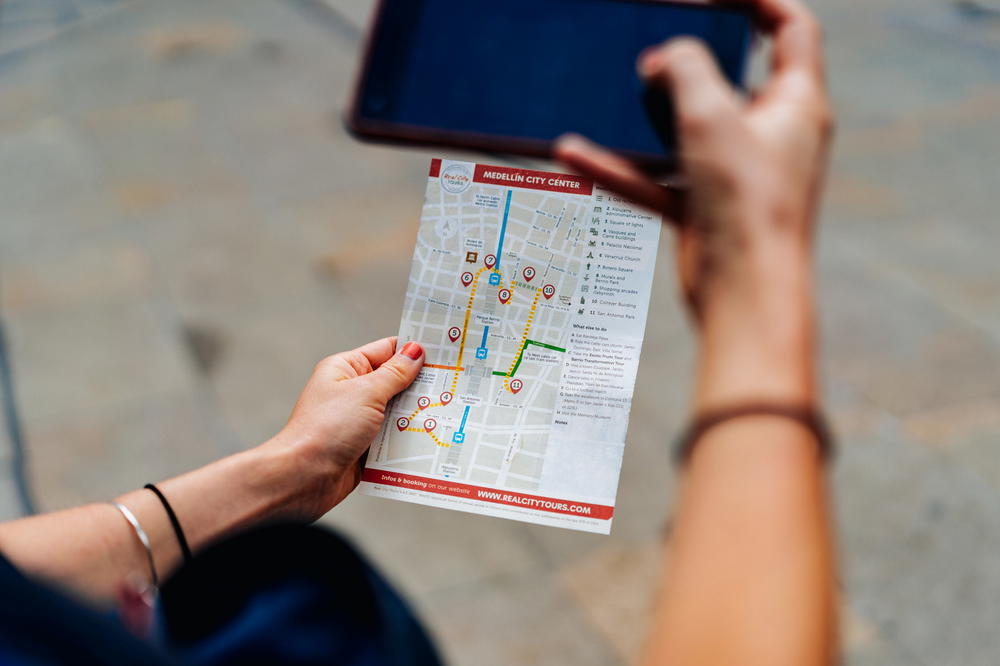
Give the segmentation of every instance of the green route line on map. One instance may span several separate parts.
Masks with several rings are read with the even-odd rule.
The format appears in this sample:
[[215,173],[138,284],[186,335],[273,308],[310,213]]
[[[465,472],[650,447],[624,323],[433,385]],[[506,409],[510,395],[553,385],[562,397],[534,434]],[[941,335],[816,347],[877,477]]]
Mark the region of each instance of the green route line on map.
[[524,350],[530,345],[534,345],[559,352],[565,353],[566,349],[545,343],[540,342],[528,339],[525,343],[520,352],[511,370],[507,373],[499,371],[493,371],[492,374],[497,376],[506,377],[513,377],[517,370],[523,358]]

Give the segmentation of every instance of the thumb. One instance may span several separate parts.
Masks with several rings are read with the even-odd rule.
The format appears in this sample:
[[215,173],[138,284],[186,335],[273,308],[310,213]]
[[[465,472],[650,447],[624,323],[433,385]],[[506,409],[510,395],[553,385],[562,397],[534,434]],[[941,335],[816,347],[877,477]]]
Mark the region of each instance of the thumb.
[[713,55],[704,44],[696,39],[681,37],[669,41],[662,46],[648,51],[640,57],[639,67],[641,75],[649,82],[660,86],[671,95],[682,140],[698,139],[718,128],[720,120],[733,115],[739,108],[738,98],[720,70]]
[[377,400],[384,404],[394,396],[408,387],[416,378],[423,364],[424,358],[424,352],[421,346],[415,342],[408,342],[399,351],[373,371],[364,377],[367,385]]

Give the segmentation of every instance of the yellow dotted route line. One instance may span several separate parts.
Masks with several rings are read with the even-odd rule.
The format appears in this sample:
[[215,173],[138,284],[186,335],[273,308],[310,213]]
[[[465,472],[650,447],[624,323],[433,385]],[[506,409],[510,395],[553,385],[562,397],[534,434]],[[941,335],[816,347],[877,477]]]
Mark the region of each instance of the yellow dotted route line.
[[[403,430],[405,431],[412,432],[422,432],[430,436],[435,442],[439,446],[447,448],[451,445],[442,441],[437,436],[423,428],[415,427],[409,427]],[[418,408],[412,412],[408,418],[412,422],[419,412],[427,410],[436,407],[444,406],[444,402],[439,402],[437,403],[429,404],[426,408],[422,409]],[[429,416],[426,418],[435,418],[430,416]]]
[[[486,271],[498,272],[486,267],[481,267],[475,274],[468,299],[460,341],[460,345],[457,362],[455,363],[455,367],[462,367],[462,361],[468,325],[470,320],[473,302],[478,288],[478,282],[482,273]],[[457,385],[457,372],[451,389],[454,391],[454,385]]]
[[526,344],[540,296],[542,292],[542,287],[536,288],[536,290],[526,322],[519,347],[513,358],[511,365],[504,380],[504,386],[509,391],[511,390],[509,385],[510,377],[514,370],[517,362]]
[[421,409],[419,407],[412,412],[408,418],[412,421],[419,412],[428,409],[435,407],[444,406],[445,403],[441,402],[430,404],[425,408]]
[[[459,351],[455,367],[461,367],[464,353],[465,342],[473,304],[478,288],[479,277],[485,272],[500,274],[498,269],[486,267],[482,267],[475,273],[468,299],[459,346]],[[538,287],[536,291],[529,313],[520,345],[508,374],[509,375],[513,372],[514,364],[526,343],[540,296],[542,292],[542,287]],[[404,431],[411,432],[422,432],[430,436],[438,446],[447,448],[451,445],[442,441],[437,436],[423,428],[408,427]],[[429,404],[430,405],[422,409],[418,407],[408,417],[411,422],[421,411],[445,405],[441,402]],[[511,293],[508,303],[513,300],[516,284],[513,276],[507,288]],[[454,374],[450,391],[453,395],[457,388],[458,374],[457,370]],[[509,376],[505,380],[505,388],[509,389]]]
[[444,442],[431,432],[428,431],[422,428],[414,428],[410,427],[403,430],[409,432],[420,432],[424,433],[428,435],[434,440],[437,445],[445,448],[449,448],[450,444]]
[[[484,272],[488,272],[500,275],[499,269],[484,267],[478,269],[474,276],[468,300],[459,344],[459,351],[455,367],[458,368],[462,367],[462,362],[467,334],[468,327],[471,316],[473,303],[478,289],[478,282],[481,276]],[[456,371],[453,376],[450,390],[453,394],[457,391],[458,377],[458,372]],[[514,291],[514,281],[512,277],[509,288],[512,300]]]

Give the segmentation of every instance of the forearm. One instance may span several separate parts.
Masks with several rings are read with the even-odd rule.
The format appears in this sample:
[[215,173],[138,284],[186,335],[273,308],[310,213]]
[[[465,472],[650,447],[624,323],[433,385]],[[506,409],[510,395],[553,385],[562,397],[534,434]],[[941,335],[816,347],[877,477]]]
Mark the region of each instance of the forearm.
[[[687,466],[669,551],[668,575],[649,652],[649,664],[765,664],[769,666],[827,663],[833,650],[835,629],[834,568],[823,467],[812,432],[796,422],[763,416],[734,419],[709,430],[699,442]],[[817,399],[814,372],[814,340],[812,302],[807,253],[777,248],[748,274],[760,276],[761,289],[750,279],[733,286],[705,312],[694,412],[764,401],[797,406],[815,406]]]
[[835,646],[835,608],[833,588],[833,562],[823,479],[809,438],[794,424],[762,418],[724,424],[705,436],[690,464],[669,549],[669,573],[649,656],[649,664],[800,666],[827,663]]
[[[122,514],[109,503],[85,506],[0,524],[0,551],[25,573],[47,579],[95,600],[111,600],[119,583],[132,574],[150,580],[149,565],[145,549]],[[281,448],[264,446],[231,456],[194,471],[158,484],[177,514],[191,548],[196,551],[219,538],[244,528],[279,517],[278,507],[293,506],[295,489],[289,487],[288,478],[297,478],[289,466],[295,462]],[[181,563],[180,547],[163,506],[150,490],[135,490],[116,499],[133,513],[150,540],[157,572],[162,580]]]
[[701,330],[693,408],[697,412],[752,402],[767,401],[811,407],[817,400],[815,368],[815,318],[810,249],[795,239],[775,239],[750,255],[737,260],[742,265],[718,277],[714,292],[707,295],[700,325]]

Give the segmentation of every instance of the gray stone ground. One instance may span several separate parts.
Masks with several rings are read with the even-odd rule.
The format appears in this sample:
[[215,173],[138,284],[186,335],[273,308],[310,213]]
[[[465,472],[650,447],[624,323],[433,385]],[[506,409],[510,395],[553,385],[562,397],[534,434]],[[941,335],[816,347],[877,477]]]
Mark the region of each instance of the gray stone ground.
[[[259,442],[277,431],[316,359],[396,330],[429,153],[358,145],[339,126],[370,2],[345,0],[9,0],[0,7],[0,294],[37,494],[46,510],[100,499]],[[849,664],[974,665],[1000,662],[1000,411],[1000,234],[996,212],[1000,149],[1000,16],[982,5],[931,0],[814,1],[828,28],[829,65],[841,125],[820,239],[825,383],[843,449],[834,475],[843,569],[846,650]],[[416,603],[453,664],[623,664],[639,648],[674,486],[664,447],[683,419],[693,343],[673,294],[668,243],[664,240],[612,537],[589,536],[354,496],[326,518],[349,533]],[[6,447],[0,458],[0,517],[17,515]]]

